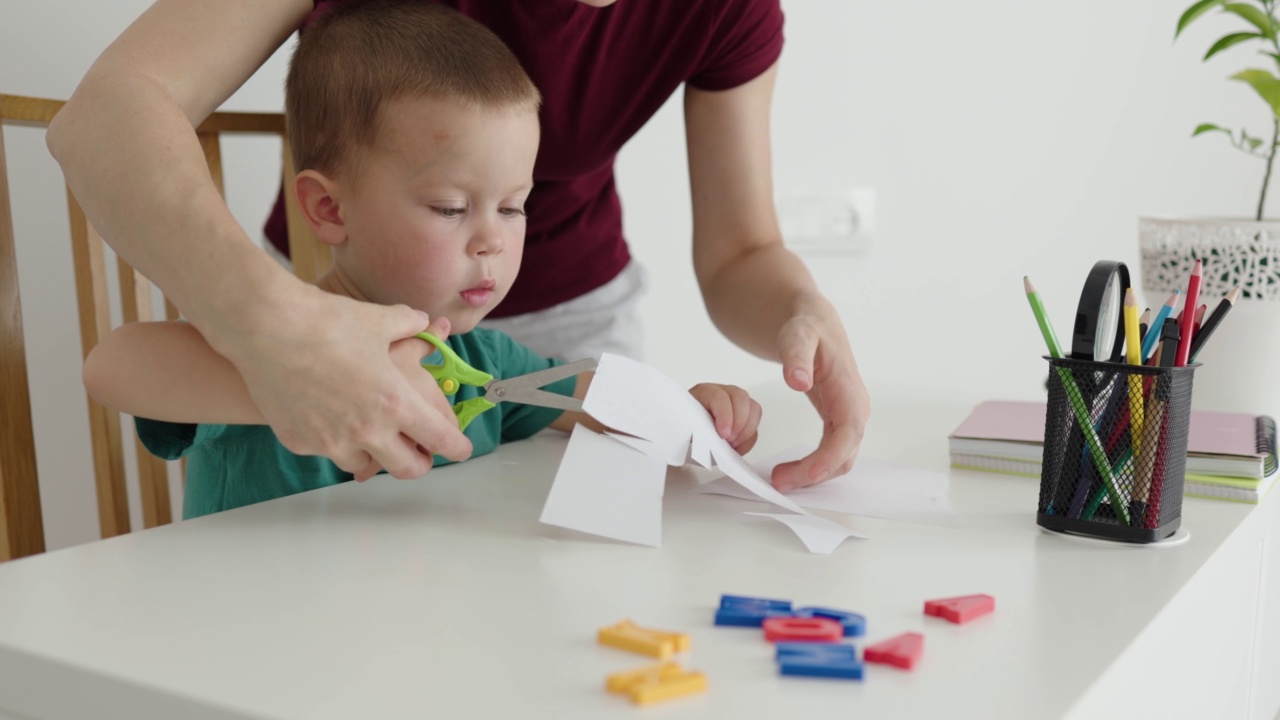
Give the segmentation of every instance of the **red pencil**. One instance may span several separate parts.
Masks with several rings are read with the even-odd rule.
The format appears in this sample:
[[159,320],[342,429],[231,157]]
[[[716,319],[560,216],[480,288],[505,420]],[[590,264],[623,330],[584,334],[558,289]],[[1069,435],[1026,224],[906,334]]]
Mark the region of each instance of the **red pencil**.
[[1203,270],[1202,260],[1197,258],[1189,279],[1185,298],[1177,350],[1175,357],[1175,366],[1185,366],[1188,361],[1191,341],[1194,333],[1194,323]]

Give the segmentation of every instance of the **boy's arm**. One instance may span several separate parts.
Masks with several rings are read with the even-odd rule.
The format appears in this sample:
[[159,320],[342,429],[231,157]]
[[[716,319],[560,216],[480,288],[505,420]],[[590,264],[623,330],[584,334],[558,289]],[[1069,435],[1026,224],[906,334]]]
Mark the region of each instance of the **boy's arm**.
[[90,395],[101,404],[138,417],[181,423],[241,424],[267,424],[253,401],[241,376],[232,363],[214,350],[195,327],[186,322],[136,322],[119,326],[90,352],[83,369],[83,380]]

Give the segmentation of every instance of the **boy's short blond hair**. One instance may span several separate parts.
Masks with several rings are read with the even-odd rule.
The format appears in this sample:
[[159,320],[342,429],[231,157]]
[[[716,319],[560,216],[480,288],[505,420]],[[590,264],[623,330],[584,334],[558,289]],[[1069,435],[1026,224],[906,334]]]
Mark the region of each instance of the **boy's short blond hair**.
[[382,109],[390,101],[408,97],[430,97],[454,100],[482,107],[526,107],[535,112],[540,102],[539,92],[509,48],[485,26],[447,7],[419,0],[364,0],[340,3],[304,30],[292,58],[286,83],[286,125],[296,170],[312,169],[334,175],[349,165],[358,146],[371,146],[377,137]]

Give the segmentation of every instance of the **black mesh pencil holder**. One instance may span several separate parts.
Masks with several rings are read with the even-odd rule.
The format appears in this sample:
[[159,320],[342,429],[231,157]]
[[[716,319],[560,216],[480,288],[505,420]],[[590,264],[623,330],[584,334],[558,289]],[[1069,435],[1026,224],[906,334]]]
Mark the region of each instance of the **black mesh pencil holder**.
[[1172,534],[1180,525],[1194,367],[1154,367],[1065,359],[1049,359],[1050,369],[1041,483],[1037,522],[1048,529],[1140,543],[1158,541]]

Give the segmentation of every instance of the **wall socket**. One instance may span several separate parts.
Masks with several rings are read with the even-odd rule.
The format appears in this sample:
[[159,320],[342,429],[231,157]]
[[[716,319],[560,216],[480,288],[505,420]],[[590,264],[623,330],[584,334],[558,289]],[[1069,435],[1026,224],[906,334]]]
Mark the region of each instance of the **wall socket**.
[[825,254],[861,254],[869,250],[874,231],[876,195],[874,188],[854,187],[841,190],[789,190],[779,193],[776,200],[779,222],[784,240],[789,246],[798,251],[819,251]]

